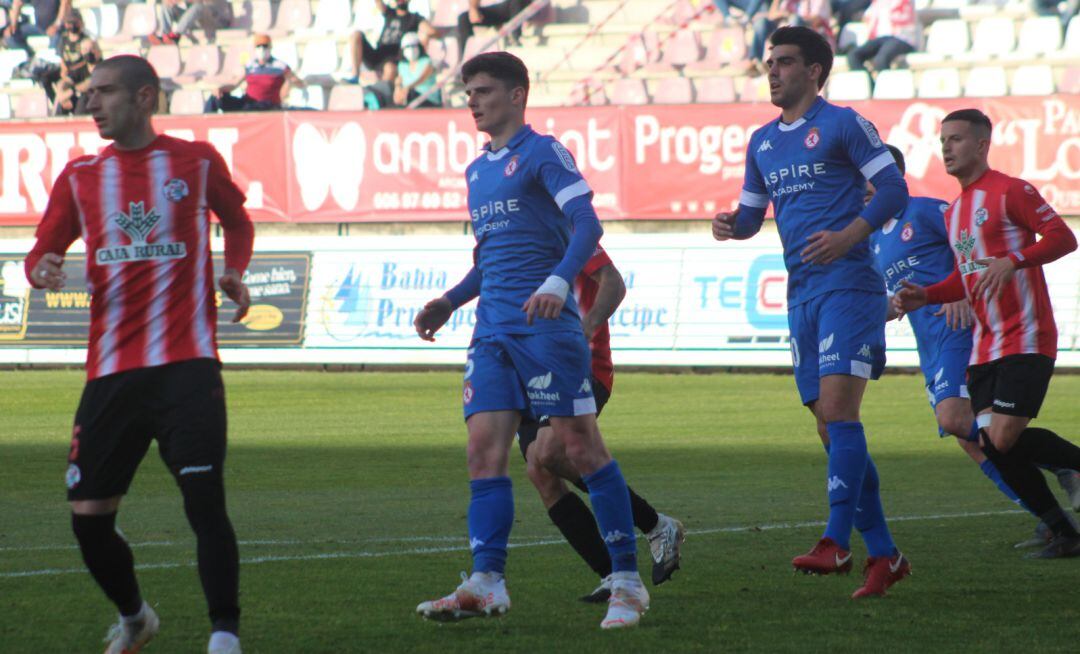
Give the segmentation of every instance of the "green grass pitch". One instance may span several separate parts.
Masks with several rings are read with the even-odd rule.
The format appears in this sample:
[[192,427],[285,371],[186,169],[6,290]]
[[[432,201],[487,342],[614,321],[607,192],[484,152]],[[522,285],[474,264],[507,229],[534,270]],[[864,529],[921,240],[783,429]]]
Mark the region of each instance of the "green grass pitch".
[[[227,476],[229,509],[241,544],[242,639],[247,653],[438,652],[629,652],[688,651],[829,652],[1076,651],[1080,561],[1027,561],[1011,544],[1028,536],[1035,522],[1006,501],[950,439],[939,439],[918,377],[894,374],[870,386],[863,414],[896,540],[913,563],[914,573],[882,600],[850,601],[861,577],[808,577],[792,574],[789,560],[817,541],[825,511],[825,455],[789,376],[621,374],[600,425],[631,486],[689,528],[681,569],[670,583],[650,588],[653,605],[638,629],[606,634],[597,627],[605,609],[576,602],[597,580],[560,539],[529,484],[516,450],[511,458],[517,511],[507,576],[513,607],[506,618],[447,624],[428,623],[413,614],[417,602],[449,593],[469,564],[465,541],[468,494],[459,375],[451,373],[339,373],[258,371],[225,373],[231,420]],[[70,531],[63,483],[70,426],[84,378],[78,371],[4,371],[0,381],[0,653],[95,652],[115,612],[84,571]],[[172,480],[152,447],[122,508],[119,524],[133,545],[143,592],[162,617],[162,631],[146,653],[204,652],[208,623],[195,569],[193,542]],[[1080,437],[1080,377],[1062,376],[1054,380],[1040,423],[1074,439]],[[647,546],[639,540],[643,576],[648,574]],[[866,552],[855,534],[856,557]]]

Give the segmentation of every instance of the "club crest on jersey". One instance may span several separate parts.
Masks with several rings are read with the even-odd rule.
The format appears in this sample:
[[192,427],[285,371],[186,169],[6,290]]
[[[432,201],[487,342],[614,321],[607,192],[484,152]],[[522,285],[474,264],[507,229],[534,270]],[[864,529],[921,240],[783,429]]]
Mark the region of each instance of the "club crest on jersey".
[[470,381],[465,381],[463,388],[463,404],[469,404],[474,396],[474,389]]
[[811,127],[808,133],[804,140],[804,144],[806,148],[811,149],[815,148],[820,143],[820,130],[816,127]]
[[81,470],[76,464],[72,463],[69,466],[66,472],[65,479],[66,485],[69,490],[73,489],[81,482]]
[[974,216],[974,222],[975,226],[980,227],[984,225],[988,221],[989,217],[988,211],[984,206],[975,211]]
[[913,238],[914,234],[914,230],[912,224],[908,222],[904,224],[901,232],[900,237],[902,241],[907,242]]
[[515,173],[518,168],[519,164],[520,155],[514,154],[510,159],[506,165],[504,169],[504,173],[505,177],[511,177]]
[[167,181],[163,187],[163,191],[166,198],[172,202],[178,202],[189,196],[189,188],[187,184],[184,180],[178,178],[174,178]]
[[144,202],[129,202],[128,212],[118,211],[108,217],[132,240],[130,245],[98,249],[95,254],[95,259],[98,265],[104,265],[136,261],[171,259],[183,258],[186,254],[185,242],[161,243],[149,243],[148,238],[161,219],[161,215],[154,206],[147,210]]

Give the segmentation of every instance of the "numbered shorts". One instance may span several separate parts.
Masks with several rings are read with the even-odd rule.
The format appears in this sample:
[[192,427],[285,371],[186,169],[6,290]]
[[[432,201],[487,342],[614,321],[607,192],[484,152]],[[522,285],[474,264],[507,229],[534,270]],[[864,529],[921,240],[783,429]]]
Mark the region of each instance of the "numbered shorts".
[[887,299],[885,294],[851,290],[842,290],[826,293],[789,309],[788,315],[795,380],[803,405],[818,400],[821,377],[840,374],[870,379],[879,379],[885,365],[885,321],[887,313]]
[[[518,429],[517,437],[521,453],[527,459],[527,449],[537,439],[540,428],[550,426],[549,416],[542,416],[538,419],[531,414],[523,416]],[[595,377],[591,381],[596,405],[596,413],[598,417],[610,398],[611,391]]]
[[[970,399],[967,381],[967,371],[971,347],[959,349],[951,349],[940,351],[927,361],[921,361],[920,365],[924,375],[925,387],[931,407],[935,408],[943,401],[950,398]],[[950,435],[939,427],[939,435],[943,437]]]
[[226,448],[226,407],[219,362],[212,359],[193,359],[171,364],[122,372],[94,379],[87,383],[76,413],[66,478],[69,500],[103,499],[125,494],[152,440],[157,439],[161,458],[176,477],[191,474],[221,474]]
[[1036,354],[1018,354],[1006,356],[986,364],[969,366],[967,379],[973,408],[976,415],[987,409],[999,414],[1032,418],[1036,418],[1046,395],[1054,367],[1054,360],[1044,355]]
[[538,416],[575,416],[597,413],[591,382],[591,355],[583,333],[579,330],[521,335],[499,334],[474,339],[468,351],[463,389],[464,418],[480,412],[515,410]]

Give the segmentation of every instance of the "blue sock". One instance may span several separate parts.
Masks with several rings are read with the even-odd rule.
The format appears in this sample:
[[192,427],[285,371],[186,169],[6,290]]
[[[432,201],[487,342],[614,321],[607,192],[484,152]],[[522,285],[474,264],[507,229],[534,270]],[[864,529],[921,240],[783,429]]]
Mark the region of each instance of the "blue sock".
[[979,442],[979,438],[980,428],[977,421],[973,421],[972,427],[966,440],[977,443]]
[[829,519],[823,536],[830,538],[845,550],[850,550],[850,537],[860,493],[867,466],[867,449],[865,436],[861,422],[834,422],[826,424],[830,441],[827,484],[830,509]]
[[637,571],[636,544],[631,506],[625,480],[616,461],[612,461],[592,474],[583,476],[583,480],[588,487],[592,508],[611,559],[613,572]]
[[471,500],[468,511],[468,529],[473,560],[473,571],[504,573],[507,554],[507,545],[514,517],[514,509],[511,479],[505,476],[473,480],[470,482],[471,492]]
[[871,457],[868,454],[866,468],[854,522],[855,526],[861,533],[870,557],[892,557],[897,550],[888,527],[881,502],[879,478],[876,467]]
[[979,466],[984,475],[992,481],[997,487],[1009,500],[1030,512],[1037,518],[1040,517],[1029,509],[1002,478],[996,466],[988,459],[982,462]]

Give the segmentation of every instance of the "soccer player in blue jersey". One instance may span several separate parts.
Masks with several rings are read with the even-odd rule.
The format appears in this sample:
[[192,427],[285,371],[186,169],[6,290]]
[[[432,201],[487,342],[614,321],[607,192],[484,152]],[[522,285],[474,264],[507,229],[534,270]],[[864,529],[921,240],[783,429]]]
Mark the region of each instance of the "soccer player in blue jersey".
[[[979,426],[976,422],[967,387],[966,374],[973,344],[972,326],[974,318],[969,302],[965,299],[954,303],[923,307],[907,314],[915,338],[926,390],[942,436],[950,434],[956,437],[959,445],[1011,502],[1023,505],[1016,493],[1005,483],[996,467],[981,450],[978,436]],[[911,197],[904,211],[891,219],[869,237],[876,264],[885,279],[887,291],[890,296],[900,289],[902,280],[927,287],[948,277],[956,264],[949,241],[944,214],[950,204],[942,200],[924,197]],[[1080,500],[1080,488],[1075,471],[1062,469],[1054,471],[1063,489],[1073,498]],[[1040,524],[1033,539],[1022,542],[1021,546],[1045,545],[1052,534],[1046,524]],[[903,153],[895,146],[887,145],[901,174],[906,171]],[[865,202],[869,203],[875,192],[873,184],[868,182]],[[889,320],[901,317],[890,305]]]
[[[830,508],[825,534],[809,553],[794,558],[793,566],[801,572],[823,574],[851,571],[850,535],[853,525],[860,530],[869,552],[863,586],[855,591],[853,598],[880,595],[910,573],[910,564],[894,545],[881,504],[877,471],[870,457],[859,411],[867,380],[879,378],[884,366],[887,301],[882,278],[875,268],[867,237],[904,208],[908,199],[907,186],[874,127],[853,110],[832,105],[818,95],[830,72],[834,55],[826,39],[806,27],[784,27],[771,36],[772,51],[768,61],[771,101],[782,110],[781,116],[755,131],[748,144],[744,185],[736,211],[715,216],[712,231],[716,240],[748,239],[760,230],[768,204],[772,202],[788,271],[788,314],[795,378],[802,402],[815,414],[819,434],[828,453],[827,489]],[[878,189],[869,206],[862,203],[867,179]]]
[[591,201],[592,192],[566,148],[552,137],[538,134],[523,122],[530,80],[524,63],[507,52],[481,53],[464,64],[462,74],[469,108],[478,130],[492,137],[483,154],[467,167],[468,203],[476,242],[473,267],[459,284],[425,306],[414,321],[419,336],[430,341],[456,308],[479,296],[476,324],[464,372],[463,399],[468,436],[467,458],[472,490],[467,520],[474,571],[451,595],[419,604],[416,611],[427,618],[447,620],[504,614],[510,607],[504,576],[508,539],[513,520],[513,500],[508,469],[508,453],[523,413],[549,416],[553,433],[587,486],[595,515],[612,561],[612,591],[602,629],[636,626],[650,601],[637,569],[633,518],[625,479],[605,446],[597,426],[588,347],[571,286],[598,244],[602,229]]

